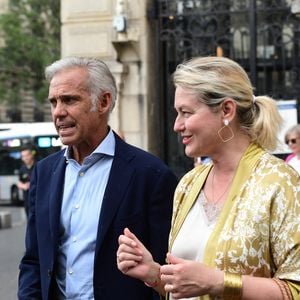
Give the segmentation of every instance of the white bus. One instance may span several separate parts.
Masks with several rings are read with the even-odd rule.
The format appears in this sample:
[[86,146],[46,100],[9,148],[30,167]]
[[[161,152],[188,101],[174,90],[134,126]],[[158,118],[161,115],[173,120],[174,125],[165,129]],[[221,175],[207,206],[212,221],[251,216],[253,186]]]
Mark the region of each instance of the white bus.
[[[22,128],[24,125],[25,124],[34,124],[32,123],[0,123],[0,132],[7,130],[14,129]],[[34,123],[37,124],[44,124],[42,123]]]
[[8,128],[0,130],[0,201],[4,200],[9,202],[14,205],[23,203],[22,192],[18,189],[17,184],[19,177],[19,170],[22,164],[20,150],[26,145],[31,145],[36,152],[36,159],[39,160],[61,149],[62,145],[58,135],[52,122],[44,122],[42,123],[13,123],[11,128],[9,130]]

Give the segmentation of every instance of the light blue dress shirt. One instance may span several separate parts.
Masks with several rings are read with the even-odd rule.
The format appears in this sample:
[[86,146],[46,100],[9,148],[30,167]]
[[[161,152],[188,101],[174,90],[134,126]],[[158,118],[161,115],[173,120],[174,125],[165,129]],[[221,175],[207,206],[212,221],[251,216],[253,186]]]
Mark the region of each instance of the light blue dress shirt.
[[111,129],[108,134],[98,147],[89,156],[85,158],[82,165],[78,164],[74,159],[70,158],[68,147],[65,153],[67,161],[61,214],[60,221],[60,240],[58,254],[58,266],[56,279],[59,290],[58,299],[75,299],[77,300],[94,299],[93,282],[94,257],[96,244],[96,239],[100,213],[104,194],[110,172],[115,150],[115,138]]

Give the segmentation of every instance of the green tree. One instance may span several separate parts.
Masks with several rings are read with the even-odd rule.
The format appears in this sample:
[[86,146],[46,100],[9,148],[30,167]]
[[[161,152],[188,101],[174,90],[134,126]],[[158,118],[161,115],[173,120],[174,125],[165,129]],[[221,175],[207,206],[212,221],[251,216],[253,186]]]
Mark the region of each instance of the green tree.
[[0,30],[3,41],[3,45],[0,49],[0,101],[5,102],[13,110],[19,108],[25,94],[31,94],[33,98],[33,102],[38,105],[44,102],[47,96],[47,85],[44,79],[44,69],[46,65],[59,58],[60,54],[60,0],[10,0],[8,12],[0,16]]

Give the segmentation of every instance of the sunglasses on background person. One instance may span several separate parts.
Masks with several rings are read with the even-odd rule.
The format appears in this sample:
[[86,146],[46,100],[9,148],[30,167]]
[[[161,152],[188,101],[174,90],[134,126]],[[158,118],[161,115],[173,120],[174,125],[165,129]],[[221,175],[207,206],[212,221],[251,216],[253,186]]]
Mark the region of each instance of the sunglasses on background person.
[[288,139],[284,142],[288,145],[290,144],[288,143],[296,144],[296,143],[299,138],[290,138],[292,139]]

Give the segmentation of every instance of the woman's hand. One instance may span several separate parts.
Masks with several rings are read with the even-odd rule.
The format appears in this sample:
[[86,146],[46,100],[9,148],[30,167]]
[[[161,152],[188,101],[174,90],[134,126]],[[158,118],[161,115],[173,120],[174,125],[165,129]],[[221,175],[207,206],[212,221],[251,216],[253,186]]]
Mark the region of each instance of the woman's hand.
[[131,231],[127,228],[124,229],[124,234],[119,236],[119,247],[117,253],[117,265],[119,270],[123,273],[134,278],[147,282],[150,284],[156,282],[159,278],[160,270],[160,265],[154,261],[152,255]]
[[223,289],[223,272],[221,271],[210,268],[201,263],[189,260],[185,260],[174,256],[175,255],[168,254],[167,259],[169,263],[168,265],[161,266],[161,279],[165,284],[165,291],[172,293],[173,299],[188,298],[208,294],[212,296],[222,295]]

